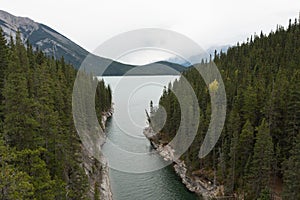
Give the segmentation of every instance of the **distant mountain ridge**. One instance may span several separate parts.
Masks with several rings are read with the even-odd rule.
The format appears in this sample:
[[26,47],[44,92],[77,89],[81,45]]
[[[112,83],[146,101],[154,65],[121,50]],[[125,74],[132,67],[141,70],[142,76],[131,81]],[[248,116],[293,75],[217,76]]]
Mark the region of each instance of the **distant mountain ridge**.
[[213,46],[207,49],[206,50],[203,54],[196,55],[190,56],[192,57],[186,58],[189,60],[185,60],[179,57],[172,57],[167,60],[167,62],[176,63],[183,66],[188,67],[192,65],[197,64],[203,59],[204,61],[205,59],[209,60],[210,56],[211,55],[213,59],[215,50],[218,52],[222,51],[223,53],[227,51],[230,46],[231,45],[222,45],[220,46]]
[[115,75],[117,76],[126,74],[127,75],[174,75],[187,69],[179,64],[166,62],[165,61],[152,63],[142,66],[138,66],[125,64],[105,58],[90,54],[89,52],[58,32],[43,24],[34,21],[26,17],[18,17],[4,11],[0,10],[0,27],[2,28],[6,38],[9,42],[11,36],[14,38],[18,30],[20,30],[21,38],[24,43],[28,40],[33,47],[42,51],[48,56],[53,56],[57,59],[64,57],[65,61],[72,64],[77,70],[81,65],[81,64],[88,55],[91,61],[89,64],[93,65],[94,70],[95,72],[95,68],[102,67],[108,65],[106,70],[99,69],[101,75]]
[[63,56],[67,62],[69,62],[79,69],[80,64],[84,58],[88,55],[87,51],[64,36],[47,26],[43,24],[38,23],[28,18],[14,16],[4,11],[0,11],[0,25],[4,32],[6,39],[9,40],[11,34],[14,38],[18,29],[21,34],[21,38],[25,43],[28,39],[33,47],[42,50],[45,54],[49,56],[53,56],[58,59]]

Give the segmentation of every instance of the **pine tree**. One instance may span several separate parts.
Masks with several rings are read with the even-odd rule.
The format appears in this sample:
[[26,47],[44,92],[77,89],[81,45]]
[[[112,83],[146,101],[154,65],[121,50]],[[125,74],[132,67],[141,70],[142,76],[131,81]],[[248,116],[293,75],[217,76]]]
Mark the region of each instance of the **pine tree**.
[[288,125],[286,130],[285,131],[287,136],[285,139],[287,143],[288,144],[292,145],[294,139],[300,130],[300,89],[299,91],[300,83],[300,70],[297,70],[293,76],[290,87],[291,87],[290,97],[288,101],[287,106],[288,114],[287,112]]
[[19,170],[12,165],[15,161],[16,160],[14,160],[16,156],[14,151],[7,146],[5,144],[1,136],[0,139],[0,169],[1,167],[0,176],[0,199],[11,200],[26,200],[33,199],[34,195],[34,187],[31,182],[31,177],[26,173],[20,170]]
[[31,180],[30,181],[34,187],[34,199],[41,200],[50,200],[54,199],[55,195],[54,191],[53,190],[55,183],[55,181],[51,180],[51,178],[45,162],[40,158],[41,154],[45,151],[45,149],[31,150],[26,149],[21,151],[17,152],[17,156],[16,161],[18,164],[18,168],[26,173],[31,176]]
[[270,188],[270,178],[272,170],[273,152],[273,144],[268,125],[265,119],[263,119],[260,126],[257,129],[256,142],[254,147],[254,151],[253,158],[251,164],[248,178],[249,178],[248,182],[249,192],[247,195],[247,199],[255,199],[259,197],[261,193],[264,188]]
[[[192,145],[182,157],[188,166],[188,174],[197,171],[205,171],[201,176],[211,180],[215,165],[214,161],[218,160],[218,170],[222,176],[218,180],[220,184],[224,183],[226,193],[249,194],[248,198],[258,198],[262,199],[269,198],[272,191],[267,180],[269,175],[273,179],[281,179],[285,172],[283,166],[284,160],[288,160],[292,154],[290,150],[294,145],[294,140],[299,131],[300,113],[300,83],[299,69],[300,63],[300,23],[299,19],[294,22],[290,21],[288,29],[278,25],[276,29],[267,35],[263,33],[249,37],[248,41],[229,48],[226,53],[215,53],[214,61],[217,65],[221,74],[226,88],[227,108],[228,116],[220,140],[213,151],[203,159],[199,160],[195,152],[199,150],[211,119],[211,108],[208,90],[209,85],[204,84],[196,68],[208,75],[211,69],[208,61],[203,61],[186,71],[182,74],[188,81],[193,88],[198,99],[199,107],[201,108],[200,125],[197,135]],[[176,117],[179,107],[174,100],[172,92],[165,88],[161,97],[158,110],[152,113],[151,122],[161,122],[162,111],[166,112],[167,117],[165,125],[158,135],[160,139],[170,140],[174,134],[174,129],[179,121]],[[180,79],[169,86],[185,94],[180,86],[184,80]],[[268,154],[276,150],[276,156],[262,156],[258,154]],[[267,161],[272,160],[276,158],[271,168]],[[263,168],[263,175],[259,174],[260,168]],[[223,175],[226,171],[227,175],[225,182]],[[210,82],[214,80],[213,76],[209,78]],[[260,127],[255,131],[252,127]],[[269,132],[269,134],[262,134],[262,132]],[[265,163],[258,162],[264,160]]]
[[[11,60],[8,67],[8,72],[4,88],[5,107],[4,110],[5,111],[4,128],[5,139],[9,142],[9,144],[18,148],[19,149],[30,148],[34,148],[34,141],[36,138],[36,131],[37,123],[33,116],[32,112],[34,104],[31,98],[30,100],[28,93],[26,75],[24,69],[24,67],[20,64],[26,60],[25,58],[20,58],[17,54],[21,56],[27,56],[20,52],[21,50],[16,50],[11,53]],[[17,48],[20,44],[16,43]]]
[[239,152],[238,155],[238,167],[239,165],[238,171],[239,175],[244,178],[244,175],[247,173],[249,165],[249,161],[251,158],[253,153],[254,139],[254,129],[251,124],[249,120],[247,120],[243,127],[242,131],[239,137],[239,140],[237,150]]
[[231,193],[234,191],[236,183],[237,178],[236,172],[237,162],[237,158],[238,150],[237,152],[238,138],[238,132],[235,131],[233,134],[233,138],[231,139],[230,152],[230,159],[229,166],[230,164],[229,171],[228,180],[226,184],[226,194],[227,192]]
[[283,199],[290,199],[288,200],[300,199],[300,192],[299,194],[300,188],[300,181],[299,183],[300,177],[300,131],[294,142],[293,148],[290,150],[290,154],[291,154],[288,160],[287,159],[284,165],[285,165],[284,178]]
[[[82,166],[82,145],[76,132],[73,121],[71,96],[73,91],[73,84],[76,77],[76,71],[72,66],[65,63],[64,59],[58,60],[48,58],[38,49],[35,53],[28,41],[26,49],[23,45],[20,32],[17,32],[15,41],[12,37],[10,42],[7,46],[1,31],[0,38],[0,137],[0,199],[86,199],[89,186],[85,172]],[[96,105],[96,109],[100,115],[111,107],[111,91],[102,80],[95,100],[101,99],[102,104]],[[97,80],[83,72],[83,76],[97,84]]]
[[249,85],[246,89],[243,95],[244,104],[242,108],[242,116],[245,121],[248,120],[249,120],[254,127],[256,125],[257,117],[257,94],[253,86]]
[[37,133],[41,136],[39,141],[36,141],[40,147],[47,149],[45,153],[47,155],[45,158],[47,164],[51,170],[51,175],[57,173],[60,166],[57,165],[57,158],[55,154],[56,152],[56,143],[60,136],[58,135],[59,131],[59,127],[56,126],[60,123],[58,113],[54,108],[55,106],[54,81],[51,77],[51,75],[45,63],[43,63],[34,71],[34,82],[39,83],[34,88],[34,94],[36,102],[34,117],[37,121],[39,125],[37,128]]

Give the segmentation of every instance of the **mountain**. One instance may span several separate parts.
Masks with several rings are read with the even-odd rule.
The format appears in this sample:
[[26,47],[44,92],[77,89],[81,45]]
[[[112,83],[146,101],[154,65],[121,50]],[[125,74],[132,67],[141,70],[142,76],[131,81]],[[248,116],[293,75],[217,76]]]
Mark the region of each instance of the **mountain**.
[[38,23],[28,18],[14,16],[4,11],[0,11],[0,25],[3,30],[5,34],[5,37],[9,40],[11,34],[14,38],[18,29],[20,31],[23,42],[26,42],[26,40],[29,40],[33,47],[42,50],[45,54],[49,56],[53,56],[58,59],[63,56],[66,61],[72,63],[77,69],[81,63],[88,53],[87,51],[64,36],[47,26],[43,24]]
[[217,52],[223,51],[221,52],[227,52],[227,51],[230,46],[231,45],[223,45],[221,46],[213,46],[207,49],[206,50],[203,54],[195,55],[192,56],[188,58],[188,61],[183,59],[179,57],[172,57],[167,60],[167,62],[176,63],[183,66],[188,67],[194,64],[198,64],[202,59],[209,59],[211,54],[212,58],[214,57],[214,53],[216,49]]
[[140,66],[135,67],[126,74],[129,75],[170,75],[179,75],[180,72],[182,72],[187,69],[187,68],[179,64],[165,61],[158,61],[160,62],[156,62]]
[[[142,66],[138,66],[121,63],[110,59],[97,56],[92,54],[69,39],[46,25],[39,23],[25,17],[18,17],[4,11],[0,10],[0,26],[3,30],[6,39],[9,41],[11,36],[14,38],[18,30],[20,30],[21,38],[24,43],[28,40],[34,49],[38,49],[44,52],[48,56],[52,56],[57,59],[64,57],[65,61],[72,64],[77,70],[86,57],[89,56],[89,65],[94,66],[89,70],[94,72],[96,68],[100,72],[99,74],[108,76],[111,75],[119,76],[127,73],[127,75],[174,75],[174,69],[179,72],[182,72],[185,68],[182,66],[168,62],[154,63]],[[107,65],[109,65],[105,71],[102,67]],[[168,67],[163,67],[164,65]]]
[[207,49],[206,50],[207,53],[213,56],[214,56],[215,49],[217,52],[223,51],[221,52],[224,52],[222,53],[227,52],[228,48],[232,45],[222,45],[218,46],[212,46]]

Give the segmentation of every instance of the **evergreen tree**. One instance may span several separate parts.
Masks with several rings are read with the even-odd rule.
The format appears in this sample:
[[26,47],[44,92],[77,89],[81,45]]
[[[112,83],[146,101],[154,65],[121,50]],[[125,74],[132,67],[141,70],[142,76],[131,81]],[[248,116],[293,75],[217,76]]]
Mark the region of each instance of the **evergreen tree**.
[[34,187],[34,199],[41,200],[50,200],[54,199],[55,195],[53,188],[55,184],[55,181],[51,180],[51,178],[45,162],[40,158],[41,154],[46,150],[44,149],[30,150],[29,151],[28,149],[17,152],[17,156],[16,161],[18,168],[26,173],[31,176],[31,180],[30,181]]
[[[11,36],[11,42],[7,44],[0,29],[0,129],[0,198],[9,200],[14,199],[54,199],[69,200],[86,199],[89,187],[86,174],[82,166],[84,150],[74,127],[71,102],[74,82],[76,77],[76,71],[72,66],[65,63],[64,59],[56,60],[47,57],[40,51],[34,51],[28,41],[26,49],[22,42],[20,32],[17,32],[15,41]],[[100,116],[111,108],[111,90],[102,80],[97,93],[96,102],[101,100],[101,104],[96,104],[96,109]],[[90,78],[87,74],[82,72],[82,76]],[[98,80],[93,82],[98,85]]]
[[[263,33],[249,37],[246,42],[229,48],[226,53],[222,52],[215,52],[214,61],[218,67],[225,85],[227,101],[227,119],[221,136],[213,151],[204,158],[199,159],[197,154],[207,131],[208,125],[211,120],[211,112],[210,97],[208,91],[209,86],[204,83],[196,68],[209,75],[212,60],[199,63],[188,69],[182,74],[193,88],[198,99],[198,103],[201,110],[199,130],[193,143],[182,157],[188,167],[188,174],[201,171],[201,178],[205,180],[212,180],[216,166],[219,173],[217,180],[218,184],[224,184],[226,194],[235,194],[241,196],[246,193],[248,198],[258,198],[263,199],[268,198],[275,192],[268,179],[281,180],[289,173],[283,168],[285,161],[292,157],[292,150],[295,138],[299,131],[300,114],[300,95],[299,91],[300,83],[299,69],[300,63],[300,19],[294,21],[290,20],[288,29],[278,25],[275,31],[271,31],[268,35]],[[174,136],[179,123],[178,112],[180,106],[176,103],[176,99],[169,88],[176,89],[187,96],[180,87],[184,79],[181,78],[165,89],[160,99],[159,108],[151,116],[152,125],[162,121],[161,113],[166,112],[167,119],[165,125],[159,133],[157,138],[169,141]],[[188,128],[185,136],[188,137]],[[253,127],[258,127],[255,131]],[[296,184],[300,182],[295,180]],[[275,150],[276,154],[272,155]]]
[[31,182],[31,177],[26,173],[21,171],[16,168],[12,164],[14,161],[15,156],[15,152],[7,146],[5,144],[1,136],[0,139],[0,165],[1,169],[0,176],[0,199],[11,200],[26,200],[33,199],[34,195],[34,188]]
[[[36,128],[38,125],[36,121],[33,117],[32,109],[33,111],[34,102],[29,98],[27,86],[27,81],[25,72],[23,66],[21,66],[21,60],[22,62],[27,59],[21,58],[16,54],[18,54],[21,56],[26,56],[21,52],[24,50],[14,50],[11,54],[11,60],[8,67],[8,72],[3,91],[5,102],[4,112],[5,116],[4,123],[4,130],[5,138],[9,143],[9,144],[18,148],[18,149],[31,148],[35,148],[34,141],[36,138]],[[16,47],[21,46],[17,41]]]
[[245,195],[251,199],[255,199],[259,197],[261,193],[264,188],[270,188],[270,178],[272,170],[273,154],[274,154],[273,149],[273,144],[268,125],[265,119],[263,119],[260,126],[257,129],[256,141],[254,149],[253,159],[252,159],[249,173],[248,180],[249,191],[253,191]]
[[300,192],[299,194],[300,188],[300,181],[299,183],[300,177],[300,131],[295,139],[293,147],[290,151],[290,155],[291,154],[289,158],[285,163],[284,180],[283,199],[291,199],[289,200],[296,199],[300,199]]
[[243,127],[242,131],[239,137],[239,141],[237,146],[238,156],[238,165],[239,167],[238,172],[241,178],[242,177],[248,172],[249,165],[249,162],[251,158],[253,153],[254,139],[254,130],[249,120],[247,120]]

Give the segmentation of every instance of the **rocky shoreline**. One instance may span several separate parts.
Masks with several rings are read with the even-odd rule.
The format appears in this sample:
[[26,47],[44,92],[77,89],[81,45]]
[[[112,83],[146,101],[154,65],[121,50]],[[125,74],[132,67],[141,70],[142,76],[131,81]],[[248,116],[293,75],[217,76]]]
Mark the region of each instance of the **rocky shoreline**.
[[[103,155],[102,157],[103,159],[101,160],[102,168],[102,177],[100,193],[100,199],[111,200],[113,200],[112,196],[112,192],[111,187],[109,176],[109,169],[107,161]],[[113,108],[111,108],[110,111],[107,112],[102,115],[102,122],[103,131],[106,127],[106,123],[107,119],[111,117],[113,113]],[[105,138],[106,136],[104,132]]]
[[[89,190],[87,194],[90,199],[94,199],[95,194],[96,190],[98,191],[100,198],[100,199],[109,200],[113,200],[111,186],[109,176],[109,169],[107,161],[103,155],[101,154],[99,159],[95,159],[86,149],[83,145],[82,148],[82,155],[83,161],[82,166],[88,178],[89,188]],[[111,117],[113,113],[113,109],[108,110],[110,111],[105,112],[102,114],[102,118],[101,125],[104,131],[106,125],[106,121]],[[104,139],[106,139],[106,135],[103,131],[103,135]],[[98,144],[102,146],[104,144]]]
[[224,192],[223,186],[214,186],[211,182],[203,180],[196,176],[191,176],[187,175],[187,168],[184,162],[185,161],[183,161],[179,159],[175,159],[174,155],[175,151],[170,145],[166,145],[160,144],[154,140],[155,134],[151,127],[148,127],[144,129],[144,135],[148,138],[152,145],[164,160],[168,161],[172,161],[174,169],[178,176],[182,179],[182,183],[186,186],[187,189],[201,196],[205,199],[213,199],[222,196]]
[[109,168],[106,160],[104,159],[106,161],[102,162],[104,161],[101,162],[102,166],[102,179],[100,187],[100,199],[109,200],[113,200],[111,186],[109,176]]
[[[109,169],[107,161],[105,157],[103,155],[103,158],[101,162],[102,166],[102,182],[100,186],[101,186],[100,195],[100,199],[102,199],[113,200],[109,176]],[[103,115],[102,114],[102,119],[101,124],[102,122],[103,131],[106,127],[106,123],[107,119],[111,117],[113,114],[113,108],[110,109],[110,110]],[[106,137],[105,133],[104,134]]]

